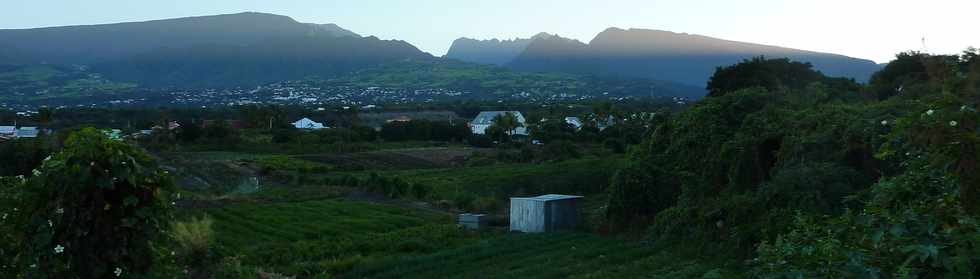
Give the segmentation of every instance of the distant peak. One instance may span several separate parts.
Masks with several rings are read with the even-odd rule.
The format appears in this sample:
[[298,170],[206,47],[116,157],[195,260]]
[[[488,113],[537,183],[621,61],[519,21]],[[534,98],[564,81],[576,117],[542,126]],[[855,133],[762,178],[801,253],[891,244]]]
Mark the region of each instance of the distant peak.
[[610,27],[601,32],[601,33],[612,32],[623,32],[628,31],[617,27]]
[[557,35],[550,34],[545,32],[541,32],[531,37],[531,39],[550,39],[554,37],[557,37]]

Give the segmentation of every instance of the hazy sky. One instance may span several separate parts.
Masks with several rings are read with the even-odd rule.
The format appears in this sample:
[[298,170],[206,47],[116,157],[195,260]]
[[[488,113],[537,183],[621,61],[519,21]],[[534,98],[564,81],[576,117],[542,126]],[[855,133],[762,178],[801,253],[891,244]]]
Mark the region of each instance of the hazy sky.
[[444,55],[454,39],[464,36],[478,39],[528,37],[539,32],[553,33],[587,42],[599,32],[609,27],[657,29],[706,35],[720,38],[836,53],[884,62],[900,51],[923,49],[921,38],[926,37],[926,50],[937,53],[957,53],[969,46],[980,46],[980,0],[933,0],[929,1],[883,0],[751,0],[727,1],[688,0],[678,1],[643,0],[572,0],[550,1],[520,0],[417,0],[413,1],[347,0],[177,0],[155,1],[113,0],[0,0],[0,29],[107,23],[253,11],[287,15],[301,22],[334,23],[363,35],[374,35],[380,38],[404,40],[434,55]]

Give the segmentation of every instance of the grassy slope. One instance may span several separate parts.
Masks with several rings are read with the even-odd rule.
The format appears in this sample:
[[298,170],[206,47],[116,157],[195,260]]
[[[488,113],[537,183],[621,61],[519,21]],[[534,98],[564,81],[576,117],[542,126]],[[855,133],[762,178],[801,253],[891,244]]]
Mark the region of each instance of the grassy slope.
[[459,193],[469,193],[480,196],[506,198],[512,195],[535,195],[545,193],[579,194],[600,192],[608,183],[609,178],[622,162],[622,157],[597,158],[593,157],[560,162],[525,164],[503,164],[477,167],[413,170],[385,172],[389,175],[401,177],[411,182],[425,184],[433,188],[435,197],[448,199]]
[[[312,201],[272,203],[233,203],[220,208],[214,208],[203,210],[214,218],[219,254],[226,256],[243,255],[243,263],[266,270],[299,275],[313,275],[323,272],[338,272],[358,262],[380,255],[393,255],[403,252],[410,252],[414,249],[392,250],[407,245],[401,242],[428,237],[442,236],[444,243],[428,241],[422,245],[450,245],[454,239],[465,240],[464,236],[454,228],[448,215],[421,212],[386,205],[333,199]],[[418,250],[435,249],[435,246],[418,248]]]

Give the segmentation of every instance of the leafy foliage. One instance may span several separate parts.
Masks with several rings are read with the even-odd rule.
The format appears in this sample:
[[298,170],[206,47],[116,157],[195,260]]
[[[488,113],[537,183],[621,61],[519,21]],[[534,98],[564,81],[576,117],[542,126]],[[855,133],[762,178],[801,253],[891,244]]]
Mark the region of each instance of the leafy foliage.
[[[754,262],[756,276],[778,278],[843,277],[976,277],[977,267],[977,228],[978,146],[976,88],[969,82],[976,64],[970,57],[916,55],[917,59],[905,58],[876,76],[877,83],[890,84],[892,78],[903,84],[906,92],[881,101],[865,100],[847,86],[833,85],[821,76],[787,82],[763,67],[768,63],[784,64],[788,61],[755,60],[717,71],[719,79],[735,78],[725,86],[717,85],[718,92],[658,125],[648,140],[632,151],[630,167],[621,170],[611,184],[607,213],[610,220],[635,230],[637,222],[648,222],[652,239],[690,242],[720,257],[735,259],[759,258]],[[672,189],[671,184],[679,190],[679,194],[657,192]],[[901,66],[918,60],[922,67]],[[920,88],[914,95],[908,88]],[[735,77],[733,72],[748,71]]]
[[74,133],[66,141],[64,149],[45,160],[22,185],[10,189],[18,199],[15,207],[21,212],[13,222],[4,224],[15,228],[12,241],[18,249],[9,265],[14,266],[28,278],[105,278],[122,274],[135,275],[146,273],[155,258],[152,242],[168,225],[169,207],[167,193],[172,187],[171,179],[165,172],[156,168],[154,161],[141,151],[127,144],[109,139],[100,131],[89,128]]
[[708,81],[707,88],[710,96],[717,96],[742,89],[754,87],[763,87],[770,91],[774,91],[781,88],[801,89],[815,82],[821,82],[827,85],[853,90],[857,88],[857,84],[852,80],[841,78],[830,78],[825,76],[820,72],[812,69],[813,66],[809,63],[794,62],[786,58],[778,59],[766,59],[762,57],[756,57],[728,67],[719,67]]

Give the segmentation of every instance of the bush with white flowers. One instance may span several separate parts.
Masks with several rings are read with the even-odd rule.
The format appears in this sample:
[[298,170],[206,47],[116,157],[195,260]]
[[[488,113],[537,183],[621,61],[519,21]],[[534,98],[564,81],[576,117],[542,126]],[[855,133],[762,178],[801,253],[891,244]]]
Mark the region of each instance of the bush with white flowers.
[[137,276],[147,273],[155,256],[151,241],[158,238],[170,222],[170,205],[166,196],[172,189],[172,179],[155,165],[154,161],[140,149],[121,142],[108,139],[102,132],[94,129],[84,129],[74,133],[66,140],[64,149],[46,160],[33,172],[33,176],[5,187],[5,196],[16,196],[16,212],[6,212],[8,207],[3,207],[10,225],[16,231],[0,231],[6,246],[0,246],[0,256],[6,259],[1,263],[12,268],[0,272],[26,278],[107,278]]

